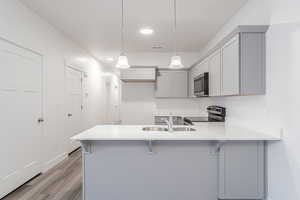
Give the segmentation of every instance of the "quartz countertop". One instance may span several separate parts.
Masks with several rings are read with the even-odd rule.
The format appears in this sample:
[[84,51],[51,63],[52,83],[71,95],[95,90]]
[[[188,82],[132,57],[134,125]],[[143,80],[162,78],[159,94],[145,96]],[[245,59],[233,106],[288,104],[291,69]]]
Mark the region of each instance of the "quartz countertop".
[[[103,141],[116,140],[122,140],[126,141],[131,140],[140,140],[144,141],[153,140],[179,140],[186,141],[190,140],[199,141],[262,141],[277,141],[281,139],[280,137],[276,137],[268,134],[251,130],[246,128],[234,126],[227,126],[223,123],[207,122],[209,123],[204,123],[198,124],[194,126],[188,126],[197,130],[196,131],[188,132],[171,132],[149,131],[142,131],[143,127],[153,127],[157,125],[99,125],[85,131],[71,138],[71,139],[79,141],[95,141],[99,140]],[[167,127],[165,126],[158,126],[161,127]]]

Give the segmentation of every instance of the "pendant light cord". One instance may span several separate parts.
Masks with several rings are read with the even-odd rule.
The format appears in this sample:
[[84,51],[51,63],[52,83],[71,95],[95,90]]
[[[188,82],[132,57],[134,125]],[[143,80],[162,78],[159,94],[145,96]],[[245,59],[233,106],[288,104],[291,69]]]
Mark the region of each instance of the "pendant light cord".
[[178,1],[174,0],[174,51],[176,56],[177,54],[177,40],[176,42],[177,38],[177,2]]
[[121,30],[122,28],[121,33],[121,55],[125,54],[124,53],[124,0],[122,0],[122,12],[121,10],[122,15]]

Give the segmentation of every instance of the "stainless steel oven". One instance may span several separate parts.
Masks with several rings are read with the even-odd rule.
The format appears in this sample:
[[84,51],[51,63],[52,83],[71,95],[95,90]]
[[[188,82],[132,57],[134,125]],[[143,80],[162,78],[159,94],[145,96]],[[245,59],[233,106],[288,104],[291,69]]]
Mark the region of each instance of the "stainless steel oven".
[[194,95],[197,97],[205,97],[209,96],[209,74],[210,73],[206,72],[194,78]]

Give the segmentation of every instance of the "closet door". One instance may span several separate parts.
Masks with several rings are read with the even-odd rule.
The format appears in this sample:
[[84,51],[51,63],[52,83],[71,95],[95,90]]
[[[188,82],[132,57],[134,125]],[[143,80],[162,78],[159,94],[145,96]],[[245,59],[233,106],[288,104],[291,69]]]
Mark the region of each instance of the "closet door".
[[40,159],[43,153],[41,136],[42,130],[42,58],[40,55],[14,45],[3,40],[0,40],[0,126],[1,130],[0,149],[1,164],[0,177],[0,198],[18,187],[40,172]]
[[66,105],[67,111],[66,116],[67,120],[66,125],[67,136],[66,140],[67,140],[68,153],[72,152],[73,151],[80,146],[80,143],[76,141],[69,139],[72,137],[81,132],[83,128],[82,120],[83,104],[83,89],[82,85],[83,81],[83,73],[80,71],[70,67],[67,67],[66,72]]

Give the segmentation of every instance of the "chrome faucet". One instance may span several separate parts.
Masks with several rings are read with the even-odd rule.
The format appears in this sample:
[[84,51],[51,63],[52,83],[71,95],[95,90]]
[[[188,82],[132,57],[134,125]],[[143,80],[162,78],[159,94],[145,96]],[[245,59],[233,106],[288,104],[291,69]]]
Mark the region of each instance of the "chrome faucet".
[[167,125],[168,126],[168,130],[169,132],[173,132],[173,119],[171,115],[169,118],[169,121],[168,119],[164,119],[164,121]]

